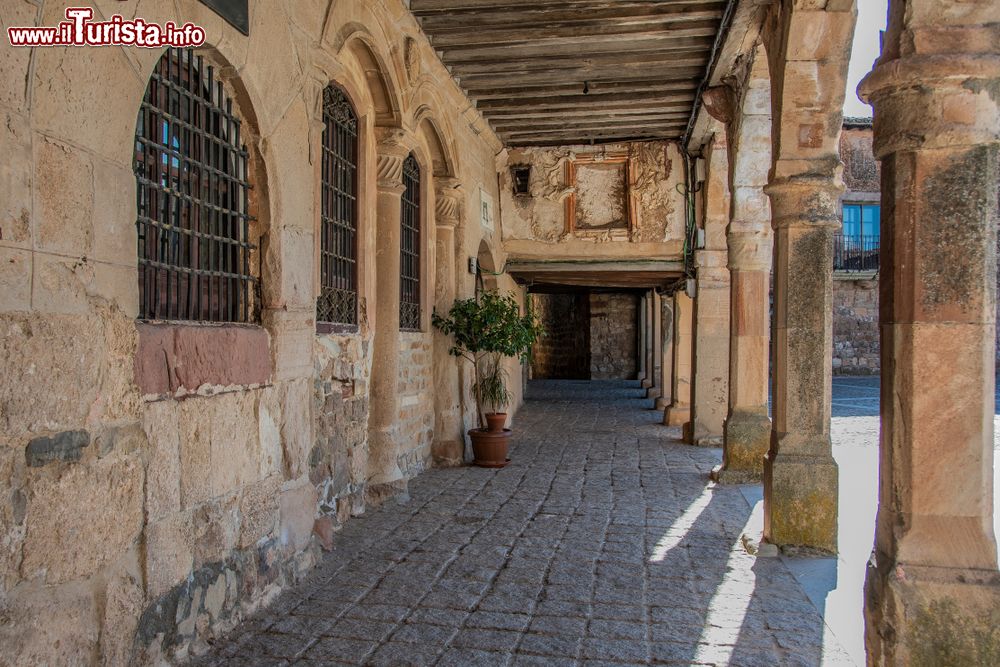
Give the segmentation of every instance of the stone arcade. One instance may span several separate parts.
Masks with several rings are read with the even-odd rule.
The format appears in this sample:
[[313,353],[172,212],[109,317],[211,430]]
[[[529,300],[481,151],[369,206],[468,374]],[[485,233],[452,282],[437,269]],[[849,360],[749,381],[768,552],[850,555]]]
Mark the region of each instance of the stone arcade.
[[[249,0],[248,30],[242,32],[200,1],[94,0],[95,15],[201,25],[207,42],[195,50],[0,45],[0,664],[163,664],[204,654],[225,637],[264,631],[254,613],[283,608],[279,594],[366,544],[365,525],[387,540],[438,528],[455,509],[426,501],[428,483],[468,460],[465,432],[476,425],[469,372],[448,355],[449,341],[430,326],[430,314],[483,289],[511,291],[550,325],[529,368],[508,360],[514,413],[522,406],[528,377],[636,380],[663,415],[630,461],[612,480],[640,504],[661,496],[641,485],[670,480],[671,466],[696,466],[706,493],[736,483],[763,484],[764,545],[795,555],[837,552],[839,475],[831,450],[832,256],[844,187],[840,154],[846,74],[857,12],[855,0]],[[868,662],[889,665],[967,664],[999,656],[1000,587],[993,524],[994,392],[1000,103],[1000,4],[992,0],[892,0],[882,55],[860,89],[874,107],[874,149],[882,170],[880,308],[882,392],[878,518],[864,610]],[[655,651],[633,654],[624,628],[614,655],[517,640],[517,664],[671,660]],[[2,26],[57,26],[70,2],[0,0]],[[546,420],[526,409],[522,466],[542,472],[553,424],[574,428],[567,411]],[[548,494],[624,458],[617,441],[550,481]],[[662,539],[643,567],[750,572],[722,561],[672,566]],[[483,472],[474,503],[499,526],[519,510],[484,506],[500,497]],[[432,665],[449,640],[417,635],[407,661]],[[414,491],[423,499],[404,528],[377,513]],[[648,438],[722,448],[717,470],[711,449],[651,450]],[[675,623],[668,605],[629,621]],[[539,383],[548,392],[567,387],[559,409],[572,410],[575,386]],[[597,561],[595,576],[624,577],[630,570]],[[310,639],[288,656],[309,664]],[[704,509],[697,493],[679,521]],[[534,520],[557,521],[559,504]],[[740,661],[725,649],[709,662]],[[379,661],[363,652],[347,662]]]

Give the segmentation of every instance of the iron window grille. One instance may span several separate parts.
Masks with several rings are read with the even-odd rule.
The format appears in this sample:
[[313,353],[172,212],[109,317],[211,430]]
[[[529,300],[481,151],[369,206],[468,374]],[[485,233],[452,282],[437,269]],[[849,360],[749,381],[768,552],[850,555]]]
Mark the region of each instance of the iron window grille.
[[351,103],[339,88],[327,85],[323,94],[323,108],[324,126],[322,144],[320,271],[320,294],[317,299],[317,327],[320,331],[351,330],[357,327],[358,309],[357,265],[357,180],[358,158],[358,120]]
[[169,49],[161,58],[150,79],[138,116],[135,144],[135,171],[137,186],[138,278],[140,319],[221,322],[256,322],[259,284],[251,263],[260,261],[250,237],[252,217],[249,212],[248,150],[241,140],[241,121],[233,112],[232,101],[212,68],[189,49]]
[[400,292],[400,328],[404,330],[419,331],[421,327],[421,297],[420,293],[421,253],[420,222],[421,224],[420,167],[412,154],[405,159],[403,166],[403,182],[405,189],[402,195],[401,210],[401,239]]

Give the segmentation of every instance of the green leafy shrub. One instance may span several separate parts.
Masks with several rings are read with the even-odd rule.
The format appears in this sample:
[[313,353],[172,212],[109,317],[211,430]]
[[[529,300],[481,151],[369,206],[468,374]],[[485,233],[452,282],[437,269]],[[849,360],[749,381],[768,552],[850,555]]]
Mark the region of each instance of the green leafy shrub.
[[507,384],[509,378],[502,364],[503,357],[519,357],[526,360],[533,344],[543,332],[541,325],[530,309],[524,315],[513,295],[488,290],[474,298],[456,300],[446,316],[433,313],[432,324],[444,333],[453,337],[454,343],[448,351],[454,356],[463,358],[472,363],[476,371],[473,389],[481,429],[486,427],[485,417],[487,410],[500,411],[509,404],[511,397]]

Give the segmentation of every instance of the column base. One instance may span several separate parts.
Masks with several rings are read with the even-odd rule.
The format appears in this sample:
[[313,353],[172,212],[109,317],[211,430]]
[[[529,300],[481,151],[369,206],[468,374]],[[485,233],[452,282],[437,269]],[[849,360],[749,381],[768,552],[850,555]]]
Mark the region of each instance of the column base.
[[781,453],[775,455],[772,449],[764,459],[763,472],[764,500],[764,536],[767,541],[782,549],[808,553],[837,554],[839,469],[831,455],[797,455]]
[[390,499],[394,499],[400,503],[404,503],[408,502],[410,498],[408,492],[408,481],[403,479],[392,482],[386,483],[370,483],[366,485],[364,493],[364,500],[367,507],[376,507]]
[[668,397],[661,396],[656,399],[655,405],[655,409],[660,410],[665,410],[671,403],[671,399]]
[[454,467],[464,465],[464,453],[465,445],[464,441],[453,440],[434,442],[432,446],[432,456],[435,466],[440,467]]
[[761,483],[762,474],[749,471],[732,470],[726,469],[724,465],[714,467],[710,474],[710,478],[717,483],[724,485],[757,484]]
[[646,396],[647,399],[656,399],[660,396],[661,392],[658,388],[654,387],[647,389]]
[[758,483],[762,480],[764,459],[768,451],[772,426],[765,409],[763,413],[758,411],[733,411],[726,420],[724,428],[723,455],[723,465],[713,475],[713,479],[722,484]]
[[646,389],[651,388],[653,384],[652,380],[648,379],[642,379],[641,382],[641,387]]
[[665,410],[664,417],[664,424],[671,426],[682,426],[690,420],[690,406],[669,405]]
[[880,665],[976,665],[997,664],[1000,659],[1000,574],[996,569],[978,570],[911,566],[892,562],[887,558],[885,563],[869,564],[865,587],[865,642],[868,663]]
[[683,425],[683,439],[685,443],[696,446],[710,448],[721,447],[723,443],[723,436],[714,434],[702,425],[692,420]]
[[401,482],[405,484],[404,476],[398,462],[397,448],[394,437],[394,432],[390,429],[377,428],[369,431],[369,443],[368,475],[367,484],[370,488],[375,487],[391,486]]

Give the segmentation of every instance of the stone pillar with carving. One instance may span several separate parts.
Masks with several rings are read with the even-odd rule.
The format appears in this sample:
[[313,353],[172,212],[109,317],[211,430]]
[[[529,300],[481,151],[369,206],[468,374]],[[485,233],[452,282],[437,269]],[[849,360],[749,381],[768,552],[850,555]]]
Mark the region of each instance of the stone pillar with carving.
[[996,664],[1000,653],[1000,586],[994,530],[996,247],[1000,166],[1000,2],[960,0],[894,0],[882,56],[859,90],[874,107],[874,150],[882,165],[882,204],[880,288],[881,362],[882,369],[879,504],[874,555],[866,579],[866,641],[869,664]]
[[398,463],[399,448],[396,439],[396,425],[399,419],[398,382],[400,334],[400,275],[401,197],[405,189],[402,176],[403,164],[410,151],[401,130],[379,128],[377,154],[376,264],[375,313],[369,428],[368,494],[378,496],[405,489],[405,481]]
[[[435,426],[432,456],[438,465],[457,465],[463,462],[465,445],[464,441],[460,378],[458,360],[448,353],[452,343],[451,338],[434,329],[434,370]],[[435,178],[435,232],[436,272],[434,309],[441,314],[446,314],[457,297],[455,229],[461,224],[462,204],[464,193],[458,178]]]
[[671,426],[682,426],[690,420],[691,410],[692,343],[693,335],[693,301],[683,290],[673,296],[674,335],[673,354],[672,403],[664,411],[664,423]]

